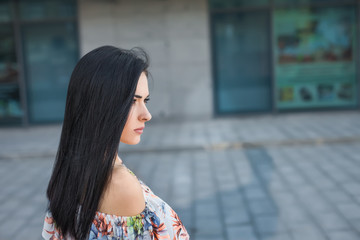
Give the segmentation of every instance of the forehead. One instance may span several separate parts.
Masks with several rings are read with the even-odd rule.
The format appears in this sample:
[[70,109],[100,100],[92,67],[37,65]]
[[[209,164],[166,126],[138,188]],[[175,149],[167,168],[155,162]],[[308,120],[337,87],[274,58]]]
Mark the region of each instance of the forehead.
[[146,74],[143,72],[142,72],[139,78],[136,90],[137,93],[141,93],[139,92],[146,93],[147,95],[148,91],[148,80]]

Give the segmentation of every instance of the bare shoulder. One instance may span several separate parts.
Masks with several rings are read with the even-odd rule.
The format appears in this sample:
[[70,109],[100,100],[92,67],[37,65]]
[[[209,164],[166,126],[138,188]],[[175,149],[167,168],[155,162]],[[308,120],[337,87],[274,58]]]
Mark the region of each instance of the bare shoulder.
[[119,216],[134,216],[140,213],[144,210],[145,206],[145,202],[142,188],[138,180],[124,167],[120,167],[118,168],[114,168],[113,172],[112,177],[107,188],[104,192],[102,198],[100,202],[98,211],[108,214],[113,214]]

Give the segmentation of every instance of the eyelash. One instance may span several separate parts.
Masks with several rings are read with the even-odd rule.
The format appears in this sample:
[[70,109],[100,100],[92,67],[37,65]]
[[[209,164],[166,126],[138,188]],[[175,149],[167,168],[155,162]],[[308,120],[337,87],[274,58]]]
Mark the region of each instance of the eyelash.
[[[147,102],[151,99],[149,98],[144,99],[144,102],[147,103],[149,103]],[[133,103],[135,103],[137,99],[133,99]]]

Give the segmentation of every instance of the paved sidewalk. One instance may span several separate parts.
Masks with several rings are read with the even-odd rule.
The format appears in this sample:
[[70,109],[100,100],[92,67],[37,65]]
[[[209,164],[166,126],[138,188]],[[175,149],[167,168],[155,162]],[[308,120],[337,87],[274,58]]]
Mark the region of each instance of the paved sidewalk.
[[[254,117],[217,119],[203,122],[167,123],[152,123],[145,129],[142,143],[136,146],[121,146],[122,157],[127,165],[159,195],[175,208],[191,235],[191,239],[260,240],[360,240],[360,112],[336,112],[334,113],[309,113]],[[45,190],[49,178],[61,128],[60,126],[45,126],[22,129],[16,128],[0,129],[0,240],[17,239],[39,239],[46,205]]]

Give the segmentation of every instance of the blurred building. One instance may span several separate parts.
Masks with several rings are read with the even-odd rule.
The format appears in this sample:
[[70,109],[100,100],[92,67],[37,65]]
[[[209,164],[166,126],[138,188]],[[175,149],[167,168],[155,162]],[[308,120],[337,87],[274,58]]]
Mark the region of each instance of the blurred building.
[[147,50],[151,58],[151,71],[153,79],[150,83],[151,99],[149,106],[154,118],[180,119],[209,118],[225,114],[269,113],[331,109],[359,109],[359,22],[360,14],[359,1],[353,0],[144,0],[0,0],[0,125],[61,122],[63,117],[67,86],[71,72],[80,56],[101,45],[113,45],[123,48],[139,46]]

